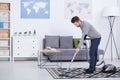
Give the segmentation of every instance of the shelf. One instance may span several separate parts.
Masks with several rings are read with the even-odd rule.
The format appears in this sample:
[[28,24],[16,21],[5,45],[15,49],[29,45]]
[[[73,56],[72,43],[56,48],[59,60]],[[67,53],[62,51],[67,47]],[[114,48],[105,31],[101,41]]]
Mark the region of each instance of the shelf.
[[0,21],[1,22],[6,23],[10,23],[10,21]]
[[0,28],[0,30],[10,30],[10,28]]
[[10,12],[10,10],[0,10],[0,12]]
[[0,46],[0,48],[10,48],[10,46]]
[[6,48],[2,48],[2,50],[0,47],[0,52],[3,51],[1,52],[6,51],[10,51],[10,50]]
[[[0,3],[1,7],[0,12],[0,20],[1,24],[0,31],[1,32],[0,35],[1,36],[0,39],[1,43],[0,47],[0,51],[1,55],[0,53],[0,58],[10,58],[10,62],[11,60],[11,56],[12,58],[11,53],[11,37],[10,32],[11,34],[10,29],[10,21],[11,23],[10,19],[10,15],[11,17],[10,12],[10,3]],[[3,5],[4,4],[6,5]]]
[[4,56],[0,55],[0,58],[10,58],[10,56]]
[[10,38],[0,38],[0,40],[10,40]]

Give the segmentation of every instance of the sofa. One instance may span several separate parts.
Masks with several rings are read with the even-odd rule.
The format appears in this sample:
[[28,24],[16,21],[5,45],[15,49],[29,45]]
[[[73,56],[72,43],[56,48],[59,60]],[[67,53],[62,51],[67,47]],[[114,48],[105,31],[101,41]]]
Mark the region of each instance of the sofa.
[[[62,53],[55,55],[53,54],[55,53],[51,53],[47,54],[43,53],[43,56],[49,58],[47,59],[53,62],[54,61],[70,61],[72,58],[75,52],[75,49],[78,45],[80,41],[80,39],[78,38],[73,38],[73,36],[54,36],[46,35],[44,39],[43,40],[43,49],[47,48],[48,47],[54,48],[62,51],[60,52]],[[89,60],[89,47],[86,49],[83,45],[80,51],[75,58],[74,61],[84,61]],[[99,55],[103,55],[104,54],[104,50],[100,49],[98,49],[98,61],[99,59]],[[89,42],[90,40],[88,37],[87,40]],[[86,43],[88,44],[90,43],[88,43]],[[61,57],[58,57],[59,56]]]

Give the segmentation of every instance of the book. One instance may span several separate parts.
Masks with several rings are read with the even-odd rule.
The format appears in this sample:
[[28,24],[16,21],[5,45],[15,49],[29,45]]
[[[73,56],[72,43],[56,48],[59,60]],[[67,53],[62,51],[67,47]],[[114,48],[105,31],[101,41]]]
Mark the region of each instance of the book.
[[0,38],[9,38],[9,31],[0,31]]
[[10,4],[8,3],[1,3],[0,6],[0,10],[10,10]]
[[9,46],[9,42],[8,41],[0,40],[0,46]]
[[4,29],[6,29],[10,28],[9,25],[11,24],[7,23],[4,23],[4,27],[3,25]]
[[0,56],[9,56],[9,50],[0,50]]
[[3,22],[0,22],[0,28],[3,28]]

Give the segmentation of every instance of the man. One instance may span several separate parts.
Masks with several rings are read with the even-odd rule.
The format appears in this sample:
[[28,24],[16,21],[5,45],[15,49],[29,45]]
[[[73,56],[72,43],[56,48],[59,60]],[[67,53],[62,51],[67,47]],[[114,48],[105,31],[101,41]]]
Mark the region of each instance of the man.
[[86,36],[90,37],[91,41],[91,44],[89,53],[90,59],[90,63],[89,68],[85,70],[85,73],[89,73],[87,74],[92,73],[95,71],[95,67],[97,62],[97,53],[98,47],[100,43],[101,39],[101,34],[89,23],[85,21],[80,20],[80,18],[76,16],[72,18],[71,21],[76,27],[81,28],[82,32],[82,35],[81,40],[78,46],[75,51],[76,51],[77,54],[79,52],[82,45],[84,45],[85,40]]

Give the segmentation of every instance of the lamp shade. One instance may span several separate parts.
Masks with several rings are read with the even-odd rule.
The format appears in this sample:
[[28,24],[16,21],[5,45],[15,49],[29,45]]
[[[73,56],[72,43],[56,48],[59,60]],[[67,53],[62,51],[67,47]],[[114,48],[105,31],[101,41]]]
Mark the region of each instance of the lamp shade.
[[111,16],[120,16],[120,8],[116,6],[112,6],[114,7],[105,7],[103,10],[103,11],[102,15],[106,17]]

